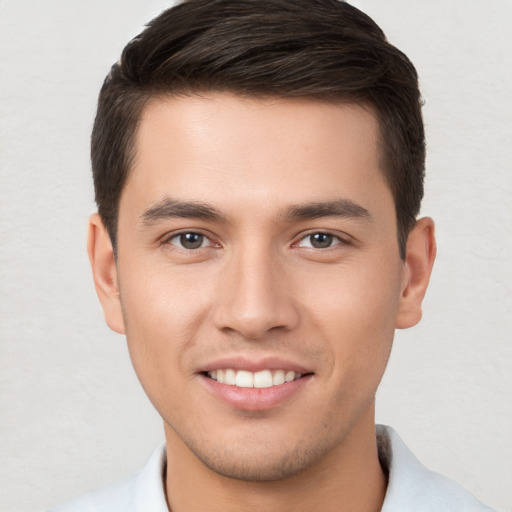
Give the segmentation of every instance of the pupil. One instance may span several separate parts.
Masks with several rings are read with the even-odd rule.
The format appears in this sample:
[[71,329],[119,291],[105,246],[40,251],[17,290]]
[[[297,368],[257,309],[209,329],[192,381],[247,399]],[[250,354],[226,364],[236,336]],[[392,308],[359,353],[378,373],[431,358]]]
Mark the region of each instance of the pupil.
[[332,235],[323,233],[317,233],[313,235],[311,235],[311,243],[313,247],[318,248],[326,248],[331,246],[333,237]]
[[187,249],[195,249],[200,248],[203,242],[204,236],[196,233],[185,233],[180,236],[180,241],[182,246]]

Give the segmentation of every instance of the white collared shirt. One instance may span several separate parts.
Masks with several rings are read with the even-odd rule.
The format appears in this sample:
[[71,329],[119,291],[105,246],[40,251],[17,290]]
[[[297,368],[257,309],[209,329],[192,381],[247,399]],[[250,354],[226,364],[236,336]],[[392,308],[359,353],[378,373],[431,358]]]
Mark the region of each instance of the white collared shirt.
[[[378,424],[377,434],[380,463],[388,470],[389,478],[386,495],[381,512],[493,512],[493,510],[480,502],[459,484],[439,474],[426,469],[412,453],[392,428]],[[166,462],[165,444],[163,442],[153,454],[141,472],[127,479],[84,495],[54,508],[47,512],[168,512],[164,488],[164,473]]]

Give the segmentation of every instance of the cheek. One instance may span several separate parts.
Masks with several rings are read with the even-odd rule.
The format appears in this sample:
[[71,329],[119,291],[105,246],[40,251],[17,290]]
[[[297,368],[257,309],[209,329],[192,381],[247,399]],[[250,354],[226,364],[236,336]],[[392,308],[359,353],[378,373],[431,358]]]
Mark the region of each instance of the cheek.
[[207,309],[205,288],[177,273],[154,266],[147,268],[140,266],[136,268],[120,268],[120,279],[121,301],[126,329],[127,343],[134,368],[146,392],[154,403],[167,398],[159,395],[173,393],[182,386],[183,375],[186,371],[183,362],[183,357],[195,344]]
[[211,297],[211,284],[198,271],[185,271],[178,267],[167,264],[159,258],[154,259],[141,257],[138,261],[142,264],[120,266],[120,283],[123,311],[132,333],[136,329],[141,333],[161,333],[168,337],[180,339],[190,330],[199,319]]
[[388,264],[376,265],[371,262],[331,269],[328,275],[311,281],[304,293],[309,306],[305,306],[309,311],[312,331],[321,332],[323,338],[328,341],[328,348],[331,352],[334,372],[360,374],[366,374],[373,371],[377,374],[383,372],[390,351],[393,338],[400,293],[400,267],[396,264]]

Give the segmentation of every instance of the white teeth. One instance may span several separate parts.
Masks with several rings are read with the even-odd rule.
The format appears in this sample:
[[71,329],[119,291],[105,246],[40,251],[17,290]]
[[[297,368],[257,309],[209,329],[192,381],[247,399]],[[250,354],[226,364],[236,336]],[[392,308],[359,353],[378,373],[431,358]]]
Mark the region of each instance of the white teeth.
[[254,388],[265,388],[273,386],[273,381],[272,374],[270,370],[265,370],[258,372],[254,373]]
[[226,369],[224,372],[224,383],[230,385],[235,385],[236,373],[234,370],[230,369]]
[[285,375],[285,382],[290,382],[294,380],[295,378],[295,372],[291,371],[287,371]]
[[214,371],[208,372],[208,376],[212,379],[217,381],[223,384],[247,388],[251,387],[258,388],[265,388],[284,384],[302,377],[302,374],[292,371],[278,370],[272,371],[267,369],[257,372],[251,372],[243,370],[225,369],[219,369]]
[[236,375],[236,379],[234,384],[238,387],[253,387],[253,383],[254,379],[253,380],[253,375],[251,372],[245,371],[239,370]]
[[273,378],[273,385],[279,385],[284,383],[285,381],[285,374],[284,370],[278,370],[274,373]]

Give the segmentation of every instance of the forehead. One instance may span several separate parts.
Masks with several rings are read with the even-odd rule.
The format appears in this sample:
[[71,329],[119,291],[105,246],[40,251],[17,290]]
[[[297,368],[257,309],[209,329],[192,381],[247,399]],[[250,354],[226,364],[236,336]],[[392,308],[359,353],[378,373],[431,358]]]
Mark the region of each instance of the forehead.
[[136,139],[134,165],[121,199],[120,215],[124,196],[135,196],[143,208],[167,195],[186,200],[214,203],[221,209],[227,209],[241,203],[265,205],[266,209],[285,203],[298,204],[302,202],[333,200],[341,196],[368,203],[374,202],[377,195],[391,196],[379,166],[379,126],[371,109],[356,105],[330,103],[312,100],[271,98],[245,99],[229,94],[213,94],[206,96],[191,96],[151,100],[144,109]]

